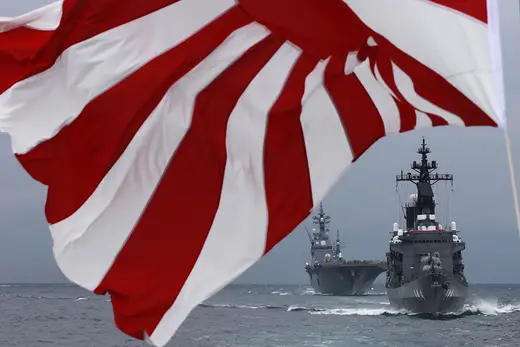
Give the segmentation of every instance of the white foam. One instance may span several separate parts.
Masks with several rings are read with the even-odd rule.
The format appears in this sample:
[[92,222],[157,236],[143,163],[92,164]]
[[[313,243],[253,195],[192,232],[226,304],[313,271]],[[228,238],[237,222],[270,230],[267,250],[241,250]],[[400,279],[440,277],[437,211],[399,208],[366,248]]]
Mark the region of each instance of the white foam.
[[310,312],[311,314],[326,315],[344,315],[351,316],[349,315],[368,316],[393,315],[398,315],[407,314],[407,310],[394,310],[383,308],[337,308],[335,309],[328,309],[320,311],[316,311]]
[[464,305],[463,312],[468,313],[480,314],[485,315],[490,315],[507,314],[511,313],[520,312],[520,304],[499,304],[498,300],[484,299],[479,298],[472,303]]
[[270,294],[284,296],[288,295],[292,295],[292,293],[288,292],[275,291]]

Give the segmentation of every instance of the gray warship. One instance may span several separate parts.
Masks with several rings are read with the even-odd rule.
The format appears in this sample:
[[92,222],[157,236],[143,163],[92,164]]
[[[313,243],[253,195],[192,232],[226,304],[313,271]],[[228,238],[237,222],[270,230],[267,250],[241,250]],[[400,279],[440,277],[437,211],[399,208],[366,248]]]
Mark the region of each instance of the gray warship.
[[389,301],[395,308],[404,309],[416,313],[439,314],[459,311],[464,305],[468,290],[468,284],[464,274],[464,265],[462,259],[462,252],[465,248],[465,244],[460,237],[455,222],[451,222],[451,228],[445,228],[436,221],[435,210],[436,204],[434,197],[432,186],[440,181],[453,181],[453,175],[433,173],[437,168],[437,161],[428,161],[429,150],[423,137],[422,144],[418,150],[422,160],[418,163],[414,161],[411,168],[415,173],[402,173],[396,176],[396,185],[400,182],[409,182],[415,184],[418,193],[410,195],[408,202],[403,207],[406,225],[405,229],[400,229],[398,223],[394,223],[387,259],[387,269],[386,288]]
[[340,295],[344,296],[355,295],[361,295],[367,292],[372,286],[376,278],[382,273],[386,271],[386,261],[358,260],[348,260],[344,259],[341,249],[338,229],[336,242],[333,244],[329,237],[329,230],[328,226],[331,218],[324,211],[322,202],[320,205],[317,215],[313,217],[314,223],[319,227],[318,232],[314,228],[312,234],[306,229],[311,245],[311,254],[312,260],[311,264],[306,263],[305,269],[309,276],[310,282],[316,294]]

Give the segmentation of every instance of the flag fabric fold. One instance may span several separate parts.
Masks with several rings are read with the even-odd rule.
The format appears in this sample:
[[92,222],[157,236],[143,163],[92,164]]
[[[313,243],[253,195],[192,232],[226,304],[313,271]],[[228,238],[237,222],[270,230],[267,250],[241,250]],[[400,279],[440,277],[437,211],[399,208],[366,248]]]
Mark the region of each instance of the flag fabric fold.
[[95,293],[111,295],[115,322],[124,333],[163,347],[195,307],[235,279],[297,227],[330,190],[345,170],[379,139],[387,135],[432,126],[504,126],[502,99],[498,47],[488,20],[487,1],[415,0],[238,0],[63,0],[14,19],[0,18],[0,131],[10,134],[15,155],[28,174],[49,188],[45,209],[53,241],[53,251],[59,267],[71,281]]

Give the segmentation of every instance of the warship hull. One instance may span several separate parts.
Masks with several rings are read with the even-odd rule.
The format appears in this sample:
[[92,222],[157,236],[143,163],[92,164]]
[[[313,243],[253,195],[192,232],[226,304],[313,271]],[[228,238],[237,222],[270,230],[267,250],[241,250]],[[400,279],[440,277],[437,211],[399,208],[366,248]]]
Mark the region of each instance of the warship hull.
[[342,265],[322,266],[313,270],[309,275],[310,282],[316,294],[336,295],[341,296],[362,295],[369,291],[377,277],[382,273],[386,271],[386,263],[379,265]]
[[440,314],[460,311],[463,307],[466,301],[468,286],[454,279],[442,274],[427,274],[414,281],[409,282],[397,288],[387,288],[387,293],[390,304],[397,309],[405,309],[411,312],[416,313]]
[[465,243],[461,238],[455,222],[451,222],[451,227],[447,229],[440,224],[436,217],[436,203],[432,186],[441,181],[453,182],[453,174],[439,174],[434,172],[438,167],[437,161],[429,161],[427,155],[431,152],[423,138],[421,147],[416,152],[422,156],[420,162],[414,161],[410,167],[415,173],[407,172],[396,176],[396,183],[405,182],[414,184],[418,192],[410,195],[407,203],[401,205],[406,225],[402,230],[398,223],[394,223],[387,255],[387,261],[388,267],[386,284],[387,294],[390,304],[397,309],[405,309],[411,313],[442,314],[460,312],[465,303],[468,290],[468,284],[464,275],[464,265],[461,253],[465,250]]

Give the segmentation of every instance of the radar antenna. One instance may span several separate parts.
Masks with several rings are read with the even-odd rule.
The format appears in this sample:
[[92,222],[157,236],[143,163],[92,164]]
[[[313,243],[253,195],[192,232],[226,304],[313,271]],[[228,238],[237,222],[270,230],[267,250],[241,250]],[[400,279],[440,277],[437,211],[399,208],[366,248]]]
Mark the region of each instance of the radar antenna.
[[410,196],[410,201],[405,204],[407,227],[409,229],[415,228],[417,215],[435,215],[435,208],[436,204],[434,198],[432,186],[441,181],[449,181],[453,183],[453,174],[444,174],[434,173],[438,167],[436,161],[428,161],[428,156],[431,152],[423,136],[421,145],[416,152],[421,155],[421,162],[413,161],[411,169],[417,173],[409,172],[405,174],[401,170],[401,174],[396,176],[396,185],[400,182],[409,182],[414,184],[417,188],[417,194]]
[[421,147],[418,148],[417,153],[421,155],[421,162],[419,163],[414,160],[410,168],[418,174],[413,174],[409,172],[405,175],[401,170],[401,174],[396,176],[396,182],[402,182],[404,181],[413,183],[417,186],[421,183],[428,183],[429,185],[433,185],[439,181],[453,181],[453,174],[437,174],[439,173],[431,174],[438,168],[436,160],[429,162],[428,159],[428,154],[432,152],[429,147],[427,147],[424,137],[423,138]]
[[317,215],[313,217],[314,223],[318,225],[319,227],[319,237],[325,239],[329,238],[328,237],[327,235],[329,231],[328,226],[330,222],[331,217],[327,215],[324,211],[322,202],[320,202],[319,210]]

